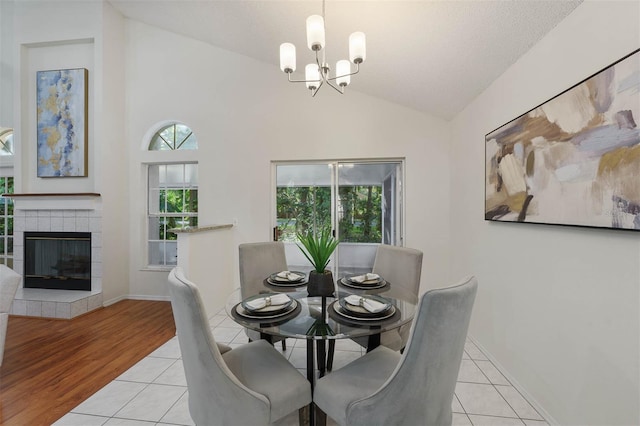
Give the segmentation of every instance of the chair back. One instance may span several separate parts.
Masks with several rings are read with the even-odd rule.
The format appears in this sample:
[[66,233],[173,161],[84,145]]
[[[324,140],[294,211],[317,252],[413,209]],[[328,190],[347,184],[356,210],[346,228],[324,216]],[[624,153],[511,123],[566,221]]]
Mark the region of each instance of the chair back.
[[5,265],[0,263],[0,313],[10,313],[12,303],[15,297],[16,292],[20,285],[22,278],[20,275]]
[[242,384],[227,366],[214,340],[198,288],[185,277],[181,267],[176,267],[170,273],[168,278],[171,301],[189,394],[189,410],[192,418],[197,425],[222,425],[235,424],[256,425],[269,423],[270,405],[266,397],[251,390]]
[[257,243],[247,243],[239,245],[239,264],[241,295],[243,299],[256,294],[263,288],[262,283],[270,274],[287,270],[287,264],[284,245],[282,242],[261,242]]
[[9,316],[13,300],[22,280],[22,276],[18,274],[4,264],[0,264],[0,365],[2,364]]
[[402,287],[417,296],[419,291],[422,265],[423,253],[415,249],[381,244],[377,249],[372,272],[380,275],[393,285]]
[[393,373],[380,389],[371,396],[351,404],[347,412],[348,424],[450,425],[452,421],[451,406],[477,288],[477,281],[475,277],[470,277],[453,286],[428,291],[421,297],[406,349]]

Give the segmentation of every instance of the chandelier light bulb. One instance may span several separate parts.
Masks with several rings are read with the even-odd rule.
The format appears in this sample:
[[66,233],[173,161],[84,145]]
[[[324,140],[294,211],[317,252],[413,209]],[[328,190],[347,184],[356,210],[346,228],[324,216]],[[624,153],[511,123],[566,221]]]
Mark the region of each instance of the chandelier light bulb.
[[351,62],[356,63],[361,63],[365,61],[366,57],[366,35],[362,32],[353,32],[349,37],[349,50],[350,58]]
[[313,90],[317,89],[319,82],[320,78],[319,69],[317,64],[307,64],[305,68],[305,75],[306,85],[308,89]]
[[296,69],[296,50],[295,46],[291,43],[282,43],[280,46],[280,67],[283,72],[288,73],[293,73]]
[[325,45],[325,33],[324,20],[322,16],[318,15],[312,15],[307,18],[306,22],[307,36],[307,43],[310,50],[315,51],[321,50]]
[[336,64],[336,83],[340,86],[348,86],[350,83],[350,72],[351,74],[350,62],[346,60],[339,60]]

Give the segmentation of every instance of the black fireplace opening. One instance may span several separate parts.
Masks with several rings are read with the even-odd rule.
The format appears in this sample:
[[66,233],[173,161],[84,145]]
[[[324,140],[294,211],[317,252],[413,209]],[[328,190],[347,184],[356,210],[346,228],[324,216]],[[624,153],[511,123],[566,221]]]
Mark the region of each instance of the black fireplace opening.
[[24,232],[24,288],[35,288],[91,291],[91,232]]

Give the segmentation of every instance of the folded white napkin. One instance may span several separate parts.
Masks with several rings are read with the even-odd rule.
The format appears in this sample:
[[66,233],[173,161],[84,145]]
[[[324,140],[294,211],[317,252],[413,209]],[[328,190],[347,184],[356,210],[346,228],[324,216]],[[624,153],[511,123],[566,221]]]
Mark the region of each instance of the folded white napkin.
[[292,281],[297,281],[301,279],[300,275],[296,273],[288,271],[283,271],[276,274],[276,277],[280,279]]
[[290,301],[289,295],[282,293],[276,294],[258,298],[246,302],[246,306],[253,310],[257,310],[269,306],[273,306],[284,305]]
[[352,277],[351,280],[358,283],[361,283],[369,281],[379,280],[380,278],[381,277],[377,274],[373,273],[365,273],[367,274]]
[[374,313],[378,313],[383,311],[388,308],[388,304],[382,303],[372,299],[363,297],[356,295],[350,295],[345,298],[346,302],[352,305],[361,306],[369,312]]

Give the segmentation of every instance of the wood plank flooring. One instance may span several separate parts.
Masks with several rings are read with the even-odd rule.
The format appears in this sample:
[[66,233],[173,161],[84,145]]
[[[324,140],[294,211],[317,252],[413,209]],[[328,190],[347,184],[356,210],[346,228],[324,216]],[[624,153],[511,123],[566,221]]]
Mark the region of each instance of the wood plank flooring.
[[0,367],[0,425],[50,425],[72,409],[174,336],[175,329],[170,302],[129,300],[124,300],[108,307],[102,308],[71,320],[59,320],[10,316],[3,363]]

